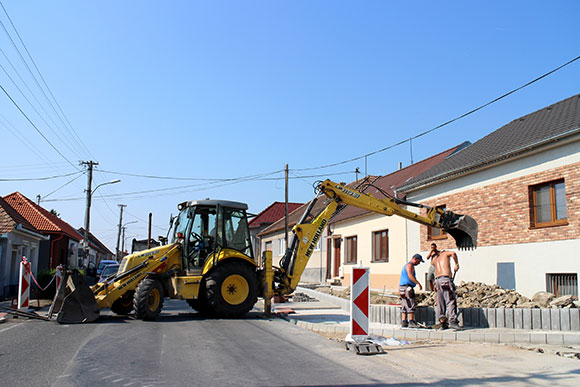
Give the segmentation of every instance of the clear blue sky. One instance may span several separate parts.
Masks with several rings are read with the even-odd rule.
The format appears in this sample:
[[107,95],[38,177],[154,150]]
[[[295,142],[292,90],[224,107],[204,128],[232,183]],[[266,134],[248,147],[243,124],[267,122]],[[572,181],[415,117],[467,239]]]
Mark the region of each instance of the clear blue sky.
[[[489,101],[580,55],[578,44],[580,5],[577,1],[403,2],[381,1],[350,2],[338,1],[35,1],[1,0],[71,126],[56,116],[0,25],[0,83],[61,155],[46,142],[4,94],[0,92],[0,179],[35,178],[75,173],[80,159],[100,162],[92,186],[118,178],[123,181],[96,190],[92,209],[91,229],[110,249],[115,249],[120,204],[127,204],[124,223],[138,221],[127,226],[127,244],[133,237],[146,238],[148,213],[153,212],[153,236],[163,235],[179,201],[209,198],[245,201],[256,214],[274,201],[284,201],[284,180],[254,180],[234,183],[151,179],[114,174],[102,171],[186,178],[219,179],[268,174],[291,166],[290,202],[306,202],[313,197],[312,183],[322,177],[299,179],[295,176],[324,175],[339,181],[355,180],[354,168],[366,169],[364,159],[327,169],[299,170],[348,160],[388,146],[432,128]],[[580,61],[470,116],[413,141],[414,162],[466,141],[475,141],[516,118],[580,92]],[[56,211],[75,228],[84,225],[86,175],[49,195],[75,176],[39,181],[0,181],[0,196],[19,191],[34,201],[37,194],[47,197],[42,206]],[[394,171],[400,162],[410,165],[409,143],[367,158],[368,174],[381,175]],[[26,59],[26,53],[1,8],[0,19]],[[283,179],[282,171],[268,176]]]

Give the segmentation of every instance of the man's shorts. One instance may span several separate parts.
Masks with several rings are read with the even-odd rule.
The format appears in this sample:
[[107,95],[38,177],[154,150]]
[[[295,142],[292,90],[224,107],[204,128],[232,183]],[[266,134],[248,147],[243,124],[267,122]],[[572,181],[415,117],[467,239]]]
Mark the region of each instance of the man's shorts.
[[399,287],[399,293],[401,297],[401,309],[402,313],[414,313],[416,308],[415,297],[415,293],[413,287],[405,285]]

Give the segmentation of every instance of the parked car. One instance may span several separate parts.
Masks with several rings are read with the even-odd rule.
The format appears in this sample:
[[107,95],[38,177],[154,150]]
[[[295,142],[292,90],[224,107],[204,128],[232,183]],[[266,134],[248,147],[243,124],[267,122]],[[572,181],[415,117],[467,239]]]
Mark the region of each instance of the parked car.
[[100,277],[101,275],[102,270],[108,265],[113,265],[117,264],[118,266],[118,262],[114,260],[101,260],[97,268],[97,277]]
[[120,266],[118,263],[114,263],[116,264],[111,264],[104,267],[101,272],[100,278],[99,278],[98,282],[102,282],[109,277],[114,275],[117,273]]

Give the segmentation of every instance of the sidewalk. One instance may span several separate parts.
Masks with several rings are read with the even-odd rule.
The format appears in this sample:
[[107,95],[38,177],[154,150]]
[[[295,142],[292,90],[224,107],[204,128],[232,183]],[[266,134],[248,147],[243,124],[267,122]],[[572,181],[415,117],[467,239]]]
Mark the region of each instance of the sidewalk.
[[[393,337],[399,340],[434,340],[504,344],[527,344],[538,345],[542,344],[580,346],[580,332],[545,331],[499,328],[468,328],[458,331],[450,330],[414,329],[402,328],[397,325],[385,324],[370,322],[370,334],[388,338]],[[304,302],[290,302],[279,304],[274,304],[273,311],[290,308],[293,312],[284,317],[290,322],[302,328],[322,333],[342,333],[346,336],[350,330],[350,313],[336,304],[344,304],[341,299],[334,303],[330,301],[328,297],[321,297],[325,300]],[[308,289],[308,295],[317,298],[313,290]],[[300,293],[303,289],[299,287],[296,292]]]

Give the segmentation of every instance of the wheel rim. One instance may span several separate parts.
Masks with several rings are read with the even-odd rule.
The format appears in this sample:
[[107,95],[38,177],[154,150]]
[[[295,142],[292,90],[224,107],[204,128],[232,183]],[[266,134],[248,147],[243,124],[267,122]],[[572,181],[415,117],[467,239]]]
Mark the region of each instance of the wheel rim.
[[152,289],[149,294],[148,299],[148,306],[151,311],[155,310],[159,307],[160,299],[161,299],[160,294],[158,289]]
[[238,305],[245,301],[249,294],[249,285],[246,279],[242,275],[235,274],[227,277],[223,282],[221,288],[221,293],[224,300],[229,304],[234,305]]

